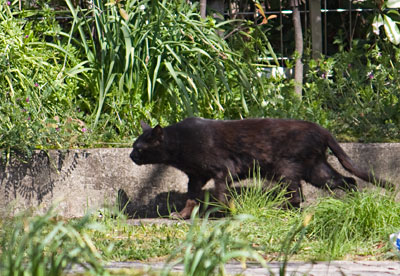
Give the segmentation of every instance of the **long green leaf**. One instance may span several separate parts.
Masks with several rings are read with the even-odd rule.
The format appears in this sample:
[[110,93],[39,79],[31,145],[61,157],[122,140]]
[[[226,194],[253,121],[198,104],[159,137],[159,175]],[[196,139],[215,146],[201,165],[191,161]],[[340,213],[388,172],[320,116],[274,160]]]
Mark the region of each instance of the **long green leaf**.
[[182,81],[179,79],[176,72],[173,68],[171,63],[169,62],[163,62],[170,73],[172,77],[175,81],[184,97],[183,103],[184,101],[184,103],[189,116],[193,116],[193,111],[191,106],[189,102],[189,96],[186,88]]
[[386,6],[389,8],[400,8],[400,0],[387,0],[386,2]]
[[195,275],[195,271],[202,268],[199,267],[199,265],[202,260],[202,258],[206,258],[208,257],[204,255],[204,249],[200,249],[196,251],[194,256],[191,258],[193,258],[191,264],[190,274],[188,275]]
[[398,45],[400,42],[400,32],[398,27],[397,26],[396,22],[393,21],[389,16],[385,15],[383,15],[384,27],[387,38],[388,36],[389,41],[396,45]]
[[157,59],[156,65],[153,72],[152,87],[152,94],[151,92],[152,96],[153,96],[157,80],[158,76],[158,72],[161,64],[162,57],[163,56],[159,55],[158,54]]
[[180,64],[182,63],[181,59],[175,51],[173,51],[171,47],[167,44],[165,46],[167,49],[178,62]]
[[373,29],[373,32],[377,35],[381,34],[380,33],[379,27],[380,28],[383,24],[384,26],[384,22],[381,14],[378,14],[378,15],[374,17],[372,25]]

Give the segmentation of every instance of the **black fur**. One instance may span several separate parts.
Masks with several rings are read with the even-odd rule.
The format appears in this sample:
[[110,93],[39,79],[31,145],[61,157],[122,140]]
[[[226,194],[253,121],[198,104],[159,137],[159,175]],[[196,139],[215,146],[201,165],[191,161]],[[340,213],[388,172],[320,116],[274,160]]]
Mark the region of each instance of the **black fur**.
[[326,153],[328,146],[346,170],[364,180],[373,183],[377,183],[387,188],[393,188],[392,184],[377,178],[371,173],[363,171],[354,165],[348,156],[328,131],[314,123],[297,120],[273,119],[252,119],[227,121],[196,118],[188,118],[176,124],[163,128],[159,126],[153,128],[142,122],[143,134],[135,141],[130,157],[137,165],[148,164],[164,164],[172,166],[186,173],[189,179],[188,186],[188,200],[185,208],[177,215],[184,218],[188,218],[199,197],[202,188],[210,179],[214,179],[217,199],[221,201],[225,201],[226,181],[230,179],[230,175],[242,178],[247,178],[255,163],[260,166],[262,176],[271,179],[287,182],[291,206],[298,207],[302,200],[300,180],[304,180],[319,188],[355,188],[356,182],[354,178],[344,176],[337,172],[327,161]]

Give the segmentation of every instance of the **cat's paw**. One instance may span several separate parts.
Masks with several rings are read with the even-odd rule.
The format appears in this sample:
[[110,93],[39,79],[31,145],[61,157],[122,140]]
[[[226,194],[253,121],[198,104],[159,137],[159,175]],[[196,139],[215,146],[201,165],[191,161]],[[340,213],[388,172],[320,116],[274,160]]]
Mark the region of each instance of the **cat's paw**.
[[190,218],[190,214],[188,215],[184,213],[185,214],[181,214],[181,212],[174,212],[170,214],[170,219],[179,220],[183,220],[188,219]]
[[188,199],[184,208],[178,213],[179,212],[175,212],[171,213],[170,217],[173,219],[189,219],[191,215],[192,212],[197,204],[198,204],[196,200]]

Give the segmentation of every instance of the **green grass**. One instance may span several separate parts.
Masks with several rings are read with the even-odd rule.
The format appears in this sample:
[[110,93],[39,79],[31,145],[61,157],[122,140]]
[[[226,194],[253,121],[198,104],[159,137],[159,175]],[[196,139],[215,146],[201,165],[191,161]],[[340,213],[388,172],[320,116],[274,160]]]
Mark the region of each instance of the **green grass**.
[[[309,212],[313,213],[314,218],[310,226],[310,239],[319,241],[315,249],[322,258],[343,258],[347,255],[354,255],[370,257],[385,258],[385,252],[389,234],[397,231],[400,227],[400,218],[398,217],[400,205],[391,194],[382,194],[376,190],[372,191],[358,192],[348,194],[344,199],[325,198],[309,208]],[[327,244],[321,244],[323,240]]]
[[246,239],[238,237],[235,233],[239,227],[249,219],[249,215],[240,215],[216,221],[210,221],[209,216],[213,210],[207,212],[202,220],[198,216],[199,207],[196,207],[191,216],[191,226],[184,240],[172,253],[167,260],[163,275],[166,275],[175,264],[182,263],[184,268],[184,275],[202,276],[213,275],[226,275],[224,264],[234,259],[240,259],[243,263],[246,259],[250,259],[259,263],[266,268],[266,262],[250,243]]
[[283,210],[279,207],[285,194],[274,189],[266,191],[257,181],[253,187],[233,192],[233,198],[228,206],[231,214],[224,218],[216,219],[209,218],[209,211],[200,219],[195,212],[189,222],[177,221],[171,224],[147,224],[133,225],[121,214],[116,217],[107,212],[100,218],[91,214],[84,218],[65,221],[57,217],[52,211],[40,216],[23,215],[12,218],[3,218],[0,222],[0,238],[2,246],[0,253],[1,264],[0,269],[2,275],[13,275],[19,271],[27,271],[25,275],[62,275],[62,271],[69,265],[86,263],[88,272],[92,275],[101,275],[105,273],[101,265],[105,261],[160,261],[166,263],[165,274],[169,271],[171,264],[183,263],[186,275],[197,275],[201,272],[224,274],[222,264],[233,259],[240,261],[253,259],[264,265],[265,261],[279,260],[284,263],[290,260],[316,261],[337,260],[383,260],[398,259],[399,254],[393,248],[389,241],[389,235],[400,230],[400,203],[396,202],[393,194],[376,190],[348,193],[342,198],[328,197],[319,199],[309,206],[301,210]]
[[246,224],[241,230],[242,234],[247,236],[253,243],[258,244],[265,255],[272,259],[279,255],[280,244],[284,242],[285,237],[289,235],[291,225],[295,225],[307,217],[311,217],[303,241],[293,257],[300,260],[335,260],[354,259],[379,260],[390,258],[390,252],[391,248],[388,243],[388,235],[399,230],[400,226],[400,220],[398,216],[400,203],[395,201],[393,195],[380,193],[375,190],[347,194],[341,199],[330,197],[320,199],[312,205],[300,211],[265,210],[261,206],[255,210],[256,219],[251,223]]
[[11,219],[6,219],[1,221],[0,242],[1,246],[0,257],[0,274],[6,276],[19,275],[48,276],[63,275],[65,269],[73,265],[79,265],[83,267],[92,274],[99,275],[103,275],[105,271],[102,265],[102,259],[100,254],[93,243],[90,238],[90,233],[96,232],[101,230],[101,225],[92,222],[88,216],[81,219],[67,222],[59,219],[52,208],[46,214],[30,217],[31,214],[26,213]]

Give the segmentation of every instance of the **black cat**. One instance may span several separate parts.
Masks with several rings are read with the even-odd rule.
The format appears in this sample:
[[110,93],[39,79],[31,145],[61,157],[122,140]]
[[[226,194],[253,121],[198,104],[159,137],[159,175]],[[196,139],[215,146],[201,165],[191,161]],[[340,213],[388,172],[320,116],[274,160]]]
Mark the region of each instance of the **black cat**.
[[175,213],[174,217],[189,218],[203,187],[209,179],[214,179],[217,200],[225,201],[226,182],[231,179],[230,175],[240,178],[247,178],[255,163],[259,165],[262,176],[271,179],[282,181],[286,182],[290,204],[297,208],[303,200],[300,181],[304,180],[319,188],[329,187],[331,189],[341,188],[348,189],[356,189],[356,182],[354,178],[341,175],[327,162],[326,153],[328,146],[345,169],[359,178],[386,188],[394,188],[392,184],[376,177],[372,173],[364,171],[355,166],[350,159],[331,134],[325,129],[313,123],[299,120],[271,119],[251,119],[226,121],[197,118],[188,118],[176,124],[163,128],[158,125],[153,128],[142,122],[143,133],[134,143],[130,157],[137,165],[148,164],[164,164],[172,166],[186,173],[189,179],[188,186],[188,197],[185,208],[179,213]]

